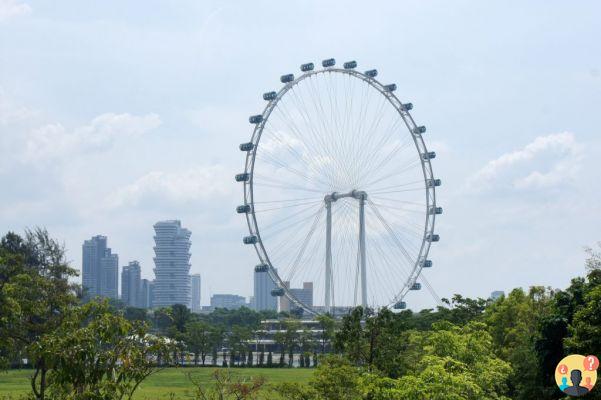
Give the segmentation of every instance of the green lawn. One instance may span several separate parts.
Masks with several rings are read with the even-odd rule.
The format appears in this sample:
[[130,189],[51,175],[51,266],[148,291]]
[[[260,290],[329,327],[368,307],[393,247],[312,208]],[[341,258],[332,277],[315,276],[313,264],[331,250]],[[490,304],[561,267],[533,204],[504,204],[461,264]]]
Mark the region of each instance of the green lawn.
[[[197,381],[210,382],[210,376],[214,369],[210,368],[168,368],[153,375],[146,380],[137,391],[135,399],[142,400],[168,399],[171,393],[175,394],[177,399],[187,399],[193,388],[186,375],[191,373]],[[272,369],[250,368],[231,368],[232,375],[242,377],[263,376],[267,379],[267,383],[290,382],[306,382],[312,374],[312,369]],[[7,395],[23,395],[29,392],[29,383],[28,378],[32,372],[25,370],[14,370],[0,373],[0,399]]]

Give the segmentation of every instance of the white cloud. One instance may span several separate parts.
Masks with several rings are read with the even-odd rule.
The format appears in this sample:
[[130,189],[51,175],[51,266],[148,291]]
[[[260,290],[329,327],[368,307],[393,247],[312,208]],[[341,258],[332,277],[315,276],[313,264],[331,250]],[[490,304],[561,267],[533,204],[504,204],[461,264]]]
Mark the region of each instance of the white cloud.
[[0,0],[0,21],[10,19],[8,18],[24,15],[31,13],[32,9],[28,4],[19,2],[15,0]]
[[150,114],[142,116],[137,116],[126,113],[122,114],[106,113],[94,118],[88,125],[70,131],[60,124],[49,124],[36,129],[28,136],[25,146],[24,160],[37,162],[71,157],[74,155],[91,151],[100,151],[110,148],[114,142],[122,138],[136,138],[157,127],[162,123],[157,114]]
[[0,126],[4,126],[9,124],[26,120],[34,116],[34,112],[25,107],[15,104],[12,100],[4,91],[0,86]]
[[171,204],[179,205],[200,200],[213,200],[214,204],[218,204],[218,199],[232,194],[235,187],[231,173],[221,166],[196,167],[180,172],[173,172],[153,171],[139,178],[131,184],[121,188],[111,195],[107,202],[110,209],[125,206],[135,206],[141,203],[153,203],[150,205]]
[[583,146],[577,142],[573,133],[569,132],[563,132],[539,137],[521,149],[512,152],[506,153],[495,159],[490,161],[470,178],[468,180],[467,184],[470,189],[478,189],[487,188],[493,185],[505,184],[509,181],[510,186],[520,189],[548,187],[561,184],[573,178],[580,169],[583,153]]

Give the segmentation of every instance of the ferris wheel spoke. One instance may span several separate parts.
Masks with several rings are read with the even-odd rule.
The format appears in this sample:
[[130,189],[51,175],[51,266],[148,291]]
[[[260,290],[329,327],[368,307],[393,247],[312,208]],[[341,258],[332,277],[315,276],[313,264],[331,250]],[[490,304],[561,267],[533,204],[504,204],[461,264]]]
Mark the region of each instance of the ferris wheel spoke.
[[323,139],[319,132],[315,129],[317,129],[311,122],[311,117],[309,116],[307,108],[303,101],[299,99],[295,88],[291,88],[290,92],[301,117],[303,121],[305,126],[307,127],[307,131],[311,136],[316,148],[324,150],[328,148],[324,144]]
[[400,148],[400,145],[396,145],[387,155],[387,156],[374,167],[368,166],[363,172],[360,177],[360,181],[361,180],[366,176],[372,175],[375,171],[379,171],[388,161],[390,161]]
[[[316,203],[313,203],[309,206],[307,206],[300,210],[292,213],[265,226],[262,229],[263,232],[267,231],[272,228],[301,215],[308,212],[309,211],[314,211],[310,214],[314,213]],[[320,204],[320,208],[321,210],[321,206]]]
[[[323,207],[320,205],[319,209],[315,212],[308,215],[302,215],[302,212],[300,217],[298,213],[294,216],[299,218],[294,219],[287,224],[283,226],[279,226],[277,230],[268,233],[272,236],[278,233],[280,233],[314,218],[314,216],[320,214]],[[310,207],[310,208],[303,210],[303,212],[310,211],[315,209],[315,207]],[[263,228],[264,231],[268,230],[268,228]],[[273,227],[273,223],[271,226],[267,227]]]
[[371,143],[376,135],[375,133],[380,125],[384,116],[385,111],[384,107],[387,101],[384,97],[380,98],[377,106],[372,116],[371,122],[368,129],[365,132],[363,136],[367,137],[367,140],[365,146],[363,146],[364,152],[366,148],[370,148]]
[[434,300],[435,300],[438,306],[443,307],[444,307],[444,304],[432,286],[426,278],[422,270],[419,275],[419,278],[424,284]]
[[[295,149],[291,146],[289,142],[280,137],[280,135],[275,131],[267,127],[266,130],[270,135],[272,137],[287,148],[289,152],[300,164],[305,166],[313,172],[317,177],[322,173],[316,169],[311,163],[307,163],[307,160]],[[286,162],[280,161],[274,157],[270,155],[271,159],[277,163],[277,165],[290,168]],[[296,172],[306,177],[306,174],[304,174],[299,171]],[[321,179],[320,182],[325,183]]]
[[[387,276],[382,277],[378,268],[374,266],[378,265],[372,260],[373,270],[373,276],[376,278],[378,287],[386,287],[388,293],[394,293],[398,291],[398,287],[394,288],[393,282],[399,281],[400,282],[405,282],[409,280],[409,275],[399,277],[397,273],[399,264],[392,262],[386,253],[386,250],[382,249],[380,245],[376,242],[372,240],[371,244],[374,251],[371,253],[376,253],[381,261],[388,266],[387,270],[388,272]],[[370,257],[374,260],[372,256],[367,256]]]
[[423,182],[424,183],[423,179],[419,179],[421,180],[417,180],[394,185],[378,188],[370,189],[370,195],[377,194],[385,191],[390,189],[394,189],[402,187],[405,187],[418,184],[423,185]]
[[[377,142],[372,145],[375,136],[371,131],[367,133],[368,139],[366,144],[360,151],[357,157],[362,163],[367,162],[373,162],[374,157],[375,157],[380,149],[391,139],[398,123],[400,119],[397,118],[392,120],[392,126],[386,130],[387,133],[381,136]],[[400,144],[402,149],[406,144],[410,142],[409,139],[405,139],[406,140]]]
[[308,200],[323,201],[323,199],[317,200],[315,200],[315,197],[304,197],[302,198],[290,198],[278,200],[268,201],[254,201],[254,204],[275,204],[292,202],[303,201]]
[[[276,113],[280,120],[282,120],[295,135],[300,142],[304,144],[310,154],[319,154],[319,147],[312,143],[312,141],[308,134],[303,134],[294,121],[294,120],[290,115],[284,103],[278,103],[275,107],[283,113],[285,118],[283,118]],[[303,161],[306,163],[306,160]]]
[[327,187],[328,184],[316,178],[312,178],[290,166],[283,162],[278,161],[270,157],[264,156],[258,157],[258,158],[271,164],[272,165],[285,169],[299,177],[310,183],[315,185],[319,184],[323,185]]
[[321,193],[323,192],[318,190],[305,188],[298,186],[290,185],[274,184],[258,182],[257,182],[252,183],[256,186],[262,186],[281,189],[288,189],[292,190],[310,192],[317,193]]
[[[399,279],[407,280],[410,275],[410,271],[414,264],[414,260],[407,261],[403,256],[399,257],[393,256],[393,253],[400,251],[398,247],[393,241],[388,238],[387,237],[381,245],[374,237],[368,239],[373,248],[380,256],[380,258],[390,265],[396,267],[391,269],[390,270],[393,275],[397,272],[397,266],[401,269],[398,271],[402,274]],[[376,221],[374,221],[372,225],[373,226],[372,230],[376,230]],[[386,250],[383,245],[383,244],[386,244]],[[390,258],[393,257],[394,261]]]
[[298,207],[310,204],[312,205],[323,202],[323,200],[315,200],[311,201],[299,203],[288,205],[256,210],[258,209],[254,209],[254,213],[260,213],[272,211],[285,209]]
[[299,265],[299,263],[303,256],[308,244],[310,241],[323,214],[323,213],[319,212],[316,216],[312,225],[310,229],[302,243],[299,251],[293,262],[288,276],[288,280],[291,281],[293,280],[295,272]]
[[394,231],[383,218],[375,205],[373,205],[373,201],[369,203],[373,206],[374,213],[388,232],[393,239],[395,243],[409,262],[413,262],[414,261],[405,247],[401,242],[397,236]]
[[418,160],[409,163],[404,167],[391,172],[372,181],[371,181],[365,185],[368,186],[381,182],[394,176],[396,176],[413,168],[421,164],[422,163]]
[[[396,204],[398,203],[401,204],[411,205],[418,206],[422,208],[423,211],[424,207],[424,204],[411,201],[395,199],[384,197],[379,196],[381,195],[373,196],[370,195],[370,197],[376,197],[379,202],[382,201],[392,202]],[[388,204],[387,207],[391,207]]]
[[[405,149],[406,149],[410,146],[411,142],[407,141],[396,143],[396,145],[388,153],[383,156],[377,156],[374,152],[367,157],[366,165],[365,170],[363,174],[368,176],[375,172],[383,169],[395,156],[399,157]],[[384,146],[382,144],[380,147]]]

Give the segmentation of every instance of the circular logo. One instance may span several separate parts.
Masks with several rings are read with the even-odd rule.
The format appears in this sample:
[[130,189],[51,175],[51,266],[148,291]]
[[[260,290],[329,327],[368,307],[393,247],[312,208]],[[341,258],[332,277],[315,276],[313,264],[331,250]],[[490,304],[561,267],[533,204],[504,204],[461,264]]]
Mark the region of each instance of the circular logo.
[[599,359],[593,355],[584,356],[580,355],[568,355],[560,361],[555,370],[555,379],[558,386],[566,395],[577,397],[584,396],[592,390],[595,385],[597,378],[597,369],[599,366]]

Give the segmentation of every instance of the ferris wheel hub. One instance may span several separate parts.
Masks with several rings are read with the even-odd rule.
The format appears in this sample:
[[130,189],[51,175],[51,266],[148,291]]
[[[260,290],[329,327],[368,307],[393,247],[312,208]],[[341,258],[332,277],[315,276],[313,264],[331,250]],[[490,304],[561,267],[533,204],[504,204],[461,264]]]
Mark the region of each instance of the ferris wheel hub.
[[329,194],[324,197],[324,202],[329,203],[334,202],[342,198],[354,198],[358,200],[367,200],[367,193],[364,191],[356,190],[352,190],[346,193],[333,192]]

